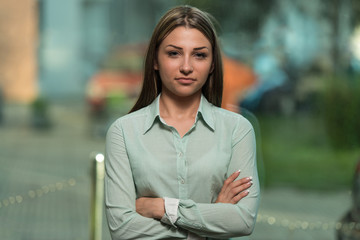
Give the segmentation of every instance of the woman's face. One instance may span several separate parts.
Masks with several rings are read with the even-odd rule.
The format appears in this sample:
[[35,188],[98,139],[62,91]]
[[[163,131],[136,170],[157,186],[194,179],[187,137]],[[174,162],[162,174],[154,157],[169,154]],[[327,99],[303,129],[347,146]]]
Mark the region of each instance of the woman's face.
[[162,42],[159,47],[157,61],[154,66],[155,70],[158,70],[162,83],[162,94],[168,94],[180,97],[186,97],[201,94],[201,90],[212,70],[213,63],[212,46],[208,39],[198,30],[194,28],[188,28],[180,26],[174,29]]

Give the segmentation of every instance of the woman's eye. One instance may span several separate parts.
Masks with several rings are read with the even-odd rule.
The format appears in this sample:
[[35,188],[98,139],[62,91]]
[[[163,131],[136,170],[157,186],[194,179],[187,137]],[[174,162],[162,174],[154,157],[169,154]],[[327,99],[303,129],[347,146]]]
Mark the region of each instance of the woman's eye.
[[206,58],[207,55],[204,53],[196,53],[194,54],[196,58],[198,58],[202,59]]
[[174,57],[178,55],[178,52],[174,51],[170,51],[167,53],[169,57]]

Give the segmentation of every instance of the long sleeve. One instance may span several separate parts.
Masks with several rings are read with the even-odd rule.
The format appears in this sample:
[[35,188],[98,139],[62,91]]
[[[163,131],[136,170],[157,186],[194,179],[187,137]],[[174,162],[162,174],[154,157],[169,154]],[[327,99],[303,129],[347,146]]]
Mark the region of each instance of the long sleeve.
[[236,205],[219,203],[213,204],[209,204],[197,203],[192,200],[180,200],[178,207],[178,218],[175,224],[179,227],[186,229],[200,236],[215,238],[226,238],[244,236],[251,234],[255,224],[259,200],[260,189],[256,165],[256,148],[254,131],[251,127],[246,134],[235,131],[232,144],[232,154],[227,173],[227,177],[237,170],[241,168],[241,173],[238,179],[244,177],[253,176],[253,185],[251,186],[249,195],[239,201]]
[[109,129],[106,140],[106,158],[105,165],[106,169],[105,182],[105,204],[107,217],[111,235],[113,240],[138,239],[186,239],[187,231],[172,227],[154,219],[143,217],[137,213],[135,204],[136,198],[135,186],[126,148],[120,121],[116,121]]

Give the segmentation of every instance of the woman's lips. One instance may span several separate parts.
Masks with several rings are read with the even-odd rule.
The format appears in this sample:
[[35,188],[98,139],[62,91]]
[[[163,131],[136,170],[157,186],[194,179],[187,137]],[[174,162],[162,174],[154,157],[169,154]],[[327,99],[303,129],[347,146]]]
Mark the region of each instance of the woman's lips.
[[175,80],[182,84],[190,84],[196,81],[195,80],[194,78],[175,78]]

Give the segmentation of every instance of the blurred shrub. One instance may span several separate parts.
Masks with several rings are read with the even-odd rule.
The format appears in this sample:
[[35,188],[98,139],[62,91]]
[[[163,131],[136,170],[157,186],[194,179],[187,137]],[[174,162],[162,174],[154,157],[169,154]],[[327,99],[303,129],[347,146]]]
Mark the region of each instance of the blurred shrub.
[[32,113],[31,121],[31,125],[36,129],[48,129],[51,127],[51,123],[49,115],[49,104],[47,100],[45,98],[39,97],[34,100],[30,105]]
[[109,118],[115,118],[115,119],[124,115],[128,113],[134,103],[134,100],[127,95],[124,91],[113,91],[106,96],[106,112]]
[[324,120],[325,126],[330,142],[334,148],[345,149],[352,149],[360,146],[360,77],[336,76],[325,76],[325,87],[323,90],[320,100],[320,110]]

